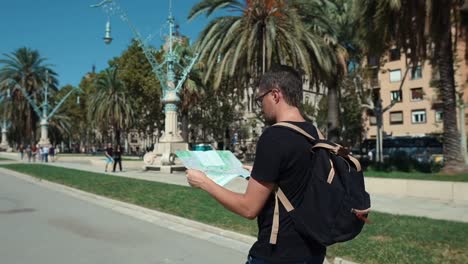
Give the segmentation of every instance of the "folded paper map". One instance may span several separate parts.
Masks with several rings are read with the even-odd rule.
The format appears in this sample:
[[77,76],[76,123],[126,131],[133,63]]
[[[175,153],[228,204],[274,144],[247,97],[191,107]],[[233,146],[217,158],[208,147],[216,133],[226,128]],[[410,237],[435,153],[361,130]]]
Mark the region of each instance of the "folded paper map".
[[223,186],[236,177],[242,177],[246,178],[250,177],[250,172],[242,168],[242,164],[231,151],[217,151],[213,150],[211,151],[176,151],[176,155],[182,162],[186,168],[199,170],[204,172],[207,176],[219,185]]

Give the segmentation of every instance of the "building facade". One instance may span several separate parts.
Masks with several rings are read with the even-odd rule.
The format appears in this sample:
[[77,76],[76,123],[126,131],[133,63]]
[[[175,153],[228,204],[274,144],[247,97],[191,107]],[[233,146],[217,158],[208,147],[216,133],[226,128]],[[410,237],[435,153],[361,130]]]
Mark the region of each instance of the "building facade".
[[[405,56],[399,49],[393,48],[385,56],[383,66],[380,62],[369,60],[369,65],[371,69],[370,85],[372,90],[372,101],[376,102],[380,95],[382,110],[393,104],[382,116],[382,124],[383,136],[423,136],[443,133],[443,111],[442,100],[436,87],[438,76],[437,72],[427,60],[423,65],[407,66]],[[467,129],[468,111],[467,61],[465,55],[465,44],[459,41],[455,63],[455,83],[456,89],[460,96],[457,100],[465,105],[464,109],[460,108],[458,115],[463,112],[463,116],[459,120]],[[365,138],[377,138],[377,119],[372,111],[365,111]]]

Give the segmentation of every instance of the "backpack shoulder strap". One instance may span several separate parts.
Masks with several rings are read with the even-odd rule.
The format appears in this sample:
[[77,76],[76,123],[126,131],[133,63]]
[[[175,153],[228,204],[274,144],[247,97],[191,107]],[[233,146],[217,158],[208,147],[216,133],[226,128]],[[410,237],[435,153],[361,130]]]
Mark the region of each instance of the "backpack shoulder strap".
[[[301,128],[295,125],[285,122],[279,122],[273,125],[274,126],[278,126],[287,127],[294,130],[299,133],[303,135],[307,138],[312,140],[316,140],[313,136],[308,133]],[[324,139],[324,137],[322,133],[316,128],[317,133],[319,137],[319,139]]]
[[285,208],[287,212],[294,210],[294,208],[282,190],[278,187],[275,191],[275,204],[273,217],[271,234],[270,235],[270,244],[275,244],[277,243],[277,239],[279,227],[279,202],[281,202]]

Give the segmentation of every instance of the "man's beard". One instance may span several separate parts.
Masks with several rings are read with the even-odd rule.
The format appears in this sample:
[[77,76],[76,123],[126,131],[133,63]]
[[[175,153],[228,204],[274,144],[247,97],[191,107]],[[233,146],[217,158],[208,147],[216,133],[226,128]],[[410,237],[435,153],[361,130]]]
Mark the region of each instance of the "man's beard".
[[273,118],[266,116],[264,116],[265,124],[269,126],[270,126],[276,123],[276,120]]

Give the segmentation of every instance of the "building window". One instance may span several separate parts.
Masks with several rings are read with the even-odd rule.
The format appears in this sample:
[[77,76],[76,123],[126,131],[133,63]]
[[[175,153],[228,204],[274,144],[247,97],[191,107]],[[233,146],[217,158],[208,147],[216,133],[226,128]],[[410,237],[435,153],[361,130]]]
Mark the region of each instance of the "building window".
[[412,113],[412,123],[415,124],[426,123],[426,111],[424,110],[413,110]]
[[377,120],[375,115],[370,115],[369,117],[370,125],[373,126],[377,125]]
[[393,112],[390,112],[390,124],[403,124],[403,112],[401,111],[397,111]]
[[397,70],[391,70],[390,73],[390,82],[397,82],[401,81],[401,70],[399,69]]
[[435,120],[438,124],[439,123],[443,121],[443,111],[441,110],[436,110],[435,115]]
[[394,102],[401,102],[402,100],[402,94],[400,90],[395,90],[397,91],[391,91],[391,101]]
[[400,55],[401,57],[400,50],[401,49],[394,48],[396,49],[391,49],[390,51],[389,58],[390,56],[390,61],[395,61],[400,60]]
[[419,101],[423,100],[423,89],[421,88],[415,88],[411,89],[411,100],[414,101]]
[[421,66],[417,66],[417,67],[412,69],[411,72],[411,79],[413,80],[417,79],[421,79],[422,77],[422,70]]

